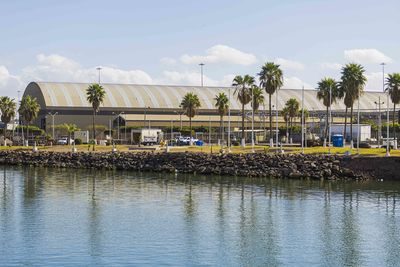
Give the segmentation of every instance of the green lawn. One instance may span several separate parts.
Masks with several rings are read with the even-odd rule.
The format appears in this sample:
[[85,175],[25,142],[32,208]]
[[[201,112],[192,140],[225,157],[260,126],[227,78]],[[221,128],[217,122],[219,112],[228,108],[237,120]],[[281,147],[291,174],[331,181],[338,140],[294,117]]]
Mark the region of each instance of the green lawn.
[[[192,146],[170,147],[170,152],[193,152],[214,153],[218,153],[222,150],[220,146],[214,145],[216,146],[206,146],[200,147],[196,146]],[[385,156],[387,151],[383,148],[360,148],[359,153],[365,156]],[[71,146],[46,146],[48,147],[38,146],[38,150],[61,152],[70,152],[72,148]],[[329,154],[329,148],[325,147],[311,147],[309,148],[304,148],[304,154]],[[281,149],[279,148],[269,148],[269,146],[254,146],[254,151],[256,152],[273,153]],[[231,148],[231,153],[252,153],[252,148],[250,145],[243,148],[239,146],[235,146]],[[341,148],[332,147],[330,151],[331,154],[338,154],[343,155],[351,149],[347,147]],[[10,147],[0,146],[0,150],[32,150],[32,147],[16,146]],[[299,147],[283,147],[284,153],[301,153],[303,150]],[[110,152],[113,148],[110,146],[102,146],[96,145],[96,152]],[[92,151],[92,147],[88,151],[88,145],[76,145],[77,151],[82,152]],[[118,151],[129,151],[130,146],[124,145],[118,145],[116,147]],[[391,156],[400,156],[400,150],[391,150]],[[351,154],[353,155],[357,155],[357,149],[352,149]],[[162,147],[158,152],[166,151]],[[227,148],[225,147],[223,152],[227,152]],[[141,150],[134,150],[131,152],[137,152]]]

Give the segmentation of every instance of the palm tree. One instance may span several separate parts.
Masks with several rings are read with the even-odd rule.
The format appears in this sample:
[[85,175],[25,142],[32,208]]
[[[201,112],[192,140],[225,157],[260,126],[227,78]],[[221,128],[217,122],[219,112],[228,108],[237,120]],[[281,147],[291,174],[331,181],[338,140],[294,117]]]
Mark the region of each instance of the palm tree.
[[290,136],[292,135],[293,125],[293,118],[297,117],[298,113],[300,109],[300,103],[295,98],[291,98],[286,102],[285,106],[287,109],[287,115],[289,119],[290,129]]
[[77,124],[68,124],[66,123],[62,126],[64,126],[68,134],[68,144],[72,144],[70,142],[72,134],[74,134],[75,131],[79,131],[80,129],[75,125]]
[[242,105],[242,144],[244,144],[245,136],[244,127],[245,109],[245,105],[249,103],[251,100],[251,93],[250,89],[251,87],[254,83],[254,77],[253,77],[249,75],[242,76],[238,75],[233,80],[232,84],[235,88],[234,94],[236,94],[238,99]]
[[353,133],[352,129],[353,123],[353,106],[355,101],[359,99],[359,98],[363,92],[367,79],[364,74],[365,70],[361,65],[354,63],[350,63],[345,65],[342,69],[341,74],[342,74],[341,79],[341,86],[343,91],[345,95],[345,101],[350,107],[350,135],[352,140],[353,136],[352,133]]
[[96,84],[92,84],[86,89],[87,101],[92,105],[93,113],[93,118],[92,122],[93,132],[92,136],[93,138],[93,152],[95,149],[95,142],[96,144],[95,137],[95,117],[100,108],[100,106],[103,102],[106,94],[104,89],[101,85],[94,83]]
[[27,95],[22,98],[19,109],[18,110],[19,113],[22,117],[26,124],[26,127],[27,139],[29,139],[29,125],[37,118],[40,108],[40,106],[37,101],[36,98],[33,98],[29,95]]
[[318,82],[318,84],[317,91],[318,89],[317,96],[318,100],[322,100],[323,103],[326,108],[326,119],[324,135],[326,140],[326,138],[328,134],[328,123],[330,124],[331,122],[328,117],[329,113],[329,108],[332,104],[336,102],[337,98],[339,98],[339,94],[338,83],[332,78],[323,78],[322,80]]
[[217,108],[219,116],[220,116],[220,133],[222,140],[224,140],[223,127],[223,118],[226,114],[229,108],[229,100],[227,96],[224,92],[219,92],[214,99],[216,102],[215,107]]
[[262,87],[266,92],[269,96],[269,114],[270,120],[269,118],[270,130],[270,138],[272,138],[272,105],[271,98],[274,93],[282,87],[283,83],[283,73],[281,69],[280,70],[280,66],[272,62],[268,62],[262,66],[261,72],[259,73],[258,74],[260,81],[260,87]]
[[396,115],[396,105],[400,103],[400,73],[394,73],[392,74],[388,74],[388,76],[386,79],[386,87],[385,91],[390,95],[391,100],[393,104],[393,132],[394,140],[396,140],[396,131],[395,127]]
[[16,109],[16,104],[14,100],[15,99],[10,99],[10,98],[6,96],[2,96],[1,98],[0,96],[0,106],[1,116],[1,120],[4,124],[4,140],[6,139],[7,127],[8,123],[15,117]]
[[200,100],[196,94],[190,92],[185,95],[181,102],[180,106],[185,112],[185,113],[189,118],[190,138],[190,144],[192,144],[192,118],[196,115],[198,110],[201,106]]

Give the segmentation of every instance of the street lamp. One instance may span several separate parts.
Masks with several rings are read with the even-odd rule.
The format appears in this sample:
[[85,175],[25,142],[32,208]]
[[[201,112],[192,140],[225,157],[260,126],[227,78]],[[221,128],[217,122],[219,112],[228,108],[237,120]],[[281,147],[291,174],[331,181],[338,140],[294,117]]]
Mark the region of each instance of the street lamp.
[[96,70],[98,70],[98,84],[102,83],[101,82],[101,70],[102,68],[101,67],[97,67]]
[[55,139],[55,116],[59,113],[57,112],[53,113],[49,112],[48,115],[50,115],[52,118],[52,137],[54,141]]
[[201,87],[203,87],[203,67],[205,64],[204,63],[200,63],[199,65],[201,69]]
[[383,103],[385,102],[381,102],[380,97],[379,95],[378,100],[378,102],[375,101],[374,103],[377,105],[378,111],[378,138],[377,136],[378,149],[380,146],[380,138],[382,135],[381,130],[382,132],[381,117],[381,105],[385,104]]
[[252,103],[251,107],[252,109],[252,137],[251,143],[252,145],[252,153],[254,153],[254,106],[255,102],[254,101],[254,87],[252,88],[251,89],[252,97],[251,95]]
[[304,153],[304,86],[302,86],[302,105],[301,122],[301,136],[302,134],[301,140],[302,144],[301,145],[302,149],[302,153]]
[[[386,149],[386,155],[387,157],[390,156],[390,152],[389,135],[389,100],[390,102],[389,95],[389,91],[387,94],[387,126]],[[383,92],[385,92],[385,67],[386,63],[381,63],[382,67],[382,80]]]
[[231,152],[231,120],[231,90],[229,87],[228,92],[228,139],[227,137],[228,144],[227,142],[228,147],[228,151]]

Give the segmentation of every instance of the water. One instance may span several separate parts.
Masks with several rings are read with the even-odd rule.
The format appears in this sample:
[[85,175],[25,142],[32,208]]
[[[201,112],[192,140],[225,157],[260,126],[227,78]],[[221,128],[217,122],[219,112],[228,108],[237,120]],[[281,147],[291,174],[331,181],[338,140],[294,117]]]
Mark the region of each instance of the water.
[[23,168],[7,168],[0,171],[0,266],[7,266],[111,266],[288,266],[398,266],[400,262],[400,239],[399,202],[400,183],[383,182],[341,183],[281,180],[254,181],[230,178],[132,173]]

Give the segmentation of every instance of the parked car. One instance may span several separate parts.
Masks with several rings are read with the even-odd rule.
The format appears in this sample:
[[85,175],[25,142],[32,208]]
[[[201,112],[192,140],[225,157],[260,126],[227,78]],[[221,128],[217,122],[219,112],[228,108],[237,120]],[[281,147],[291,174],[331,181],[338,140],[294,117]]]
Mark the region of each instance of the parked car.
[[[67,145],[68,143],[68,137],[61,137],[61,138],[57,140],[56,144],[59,145]],[[72,144],[74,142],[73,138],[72,140],[71,138],[69,143]]]

